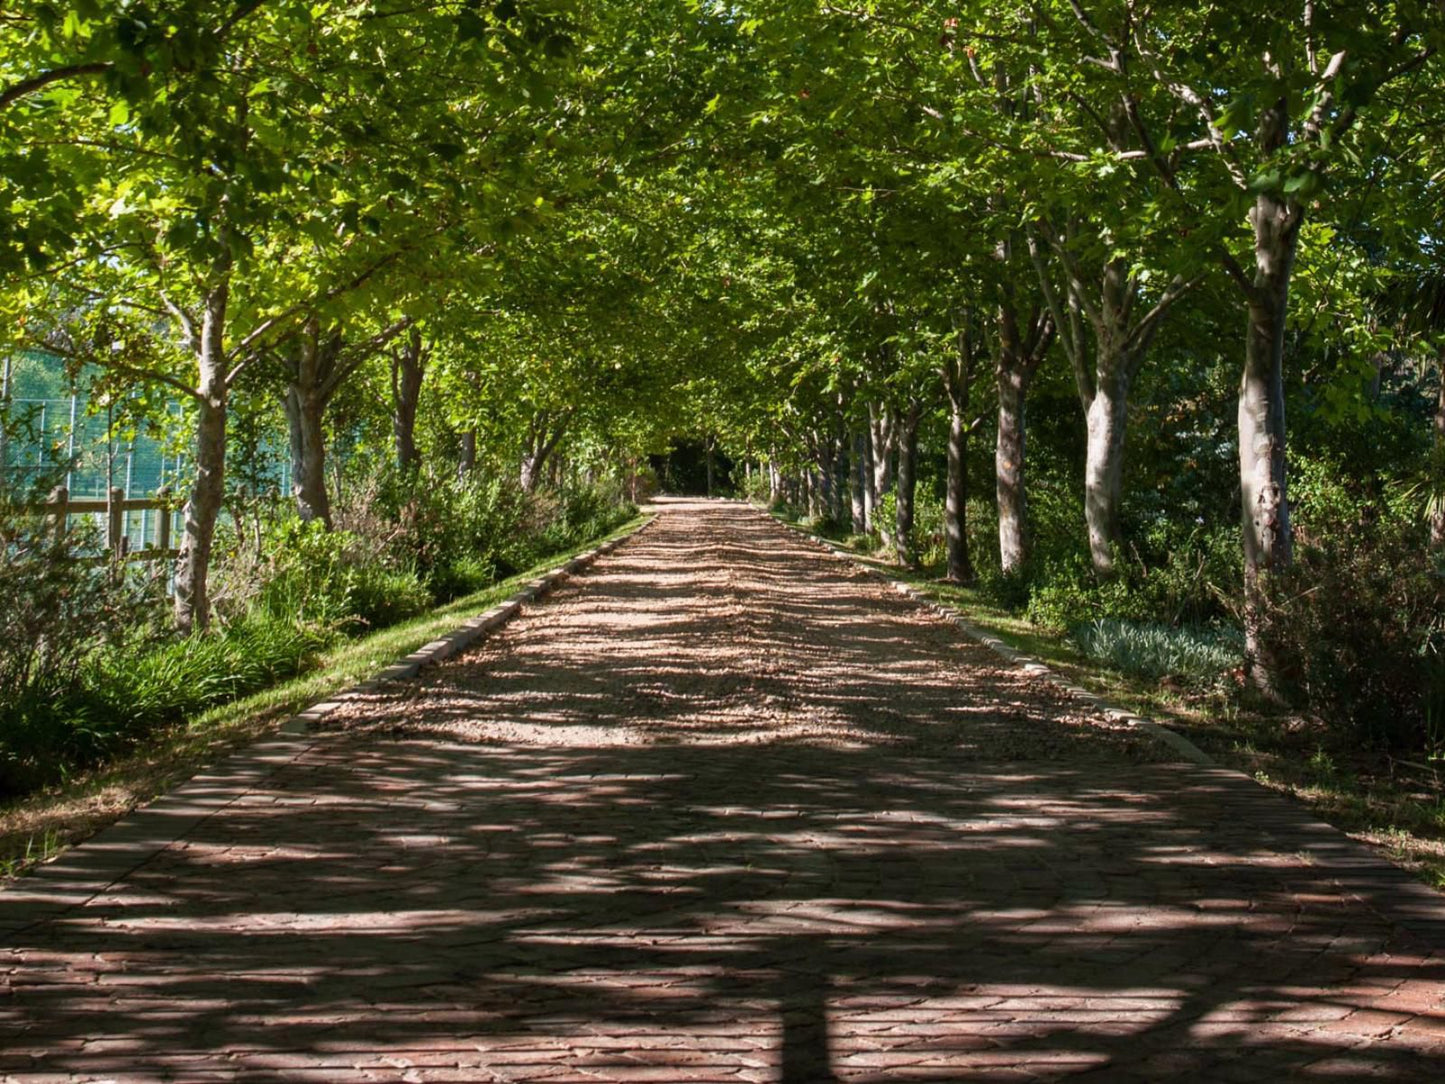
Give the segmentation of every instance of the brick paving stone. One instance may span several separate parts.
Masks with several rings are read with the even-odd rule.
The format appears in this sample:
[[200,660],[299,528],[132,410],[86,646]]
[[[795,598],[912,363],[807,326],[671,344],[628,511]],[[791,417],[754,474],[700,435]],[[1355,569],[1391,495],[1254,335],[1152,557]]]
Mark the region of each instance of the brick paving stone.
[[409,682],[370,688],[325,714],[321,731],[295,731],[235,757],[0,893],[0,1081],[734,1082],[1113,1081],[1439,1080],[1445,1077],[1445,925],[1440,898],[1297,808],[1230,772],[1169,761],[1170,750],[1002,664],[943,619],[738,504],[671,502],[647,532],[558,588],[492,639]]

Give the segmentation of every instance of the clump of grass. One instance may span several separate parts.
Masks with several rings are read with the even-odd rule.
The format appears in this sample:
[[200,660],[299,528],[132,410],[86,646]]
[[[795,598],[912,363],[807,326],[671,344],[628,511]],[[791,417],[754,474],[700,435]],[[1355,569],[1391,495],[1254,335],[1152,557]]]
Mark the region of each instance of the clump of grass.
[[159,730],[185,722],[187,718],[301,674],[315,666],[328,637],[323,631],[292,622],[258,616],[203,635],[99,648],[81,662],[69,684],[36,685],[0,706],[0,799],[61,781],[70,775],[124,752]]
[[189,716],[302,673],[312,665],[328,637],[315,628],[283,620],[252,617],[215,633],[170,641],[138,651],[119,654],[108,661],[96,689],[112,701],[111,708],[134,716],[147,727],[180,721]]
[[1107,619],[1101,619],[1073,628],[1069,637],[1085,656],[1130,675],[1149,680],[1172,678],[1197,686],[1213,685],[1243,662],[1243,640],[1237,630],[1230,628],[1174,626]]

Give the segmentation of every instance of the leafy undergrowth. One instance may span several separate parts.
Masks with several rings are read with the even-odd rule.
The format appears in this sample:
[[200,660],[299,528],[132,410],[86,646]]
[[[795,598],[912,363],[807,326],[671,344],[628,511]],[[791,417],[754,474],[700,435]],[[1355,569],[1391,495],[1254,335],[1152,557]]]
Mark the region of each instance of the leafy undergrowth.
[[646,518],[638,516],[607,535],[573,547],[512,578],[365,637],[341,642],[321,654],[318,666],[306,674],[191,717],[185,725],[161,731],[122,758],[0,808],[0,877],[13,877],[35,863],[45,861],[187,779],[206,766],[265,735],[297,711],[361,681],[516,592],[522,584],[602,542],[634,531]]
[[[1160,638],[1157,631],[1076,630],[1071,638],[1045,630],[996,604],[980,591],[941,581],[941,568],[910,572],[890,560],[886,551],[873,552],[869,538],[820,529],[817,523],[781,520],[847,548],[861,559],[959,612],[1021,652],[1037,658],[1068,679],[1133,712],[1156,719],[1183,734],[1222,765],[1250,774],[1260,783],[1304,802],[1317,816],[1354,837],[1380,848],[1388,857],[1434,887],[1445,889],[1445,764],[1406,759],[1340,742],[1323,720],[1275,708],[1250,696],[1231,660],[1229,637],[1172,637],[1167,645],[1141,645],[1137,641]],[[1217,665],[1212,683],[1142,676],[1148,665],[1133,666],[1132,674],[1109,662],[1145,646],[1153,659],[1180,652],[1184,668]]]

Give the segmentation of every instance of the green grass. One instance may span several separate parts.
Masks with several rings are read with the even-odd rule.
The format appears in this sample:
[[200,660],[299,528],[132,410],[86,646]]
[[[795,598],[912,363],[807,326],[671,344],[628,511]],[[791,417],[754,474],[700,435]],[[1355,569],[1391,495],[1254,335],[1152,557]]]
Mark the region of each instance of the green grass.
[[640,514],[606,535],[579,544],[495,585],[438,607],[421,616],[354,640],[341,642],[322,653],[317,667],[304,675],[194,715],[185,724],[156,733],[130,753],[106,765],[0,807],[0,877],[16,875],[37,862],[44,861],[186,779],[208,764],[266,734],[295,712],[362,681],[420,647],[456,629],[461,622],[505,600],[527,582],[612,538],[630,533],[648,519]]

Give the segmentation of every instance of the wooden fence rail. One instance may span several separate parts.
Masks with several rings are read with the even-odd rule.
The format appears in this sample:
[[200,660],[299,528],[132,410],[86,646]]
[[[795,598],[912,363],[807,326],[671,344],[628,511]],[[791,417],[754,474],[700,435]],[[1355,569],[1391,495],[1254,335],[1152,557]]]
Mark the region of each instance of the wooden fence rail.
[[[162,487],[150,498],[125,498],[123,489],[111,488],[109,499],[91,499],[71,500],[66,486],[55,487],[39,511],[43,511],[58,538],[67,532],[69,516],[81,514],[97,514],[106,516],[106,550],[111,559],[159,560],[177,556],[179,551],[171,545],[173,508],[169,487]],[[157,545],[130,550],[125,516],[127,512],[157,512]],[[142,542],[146,533],[142,526]]]

